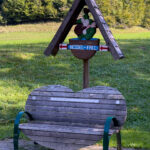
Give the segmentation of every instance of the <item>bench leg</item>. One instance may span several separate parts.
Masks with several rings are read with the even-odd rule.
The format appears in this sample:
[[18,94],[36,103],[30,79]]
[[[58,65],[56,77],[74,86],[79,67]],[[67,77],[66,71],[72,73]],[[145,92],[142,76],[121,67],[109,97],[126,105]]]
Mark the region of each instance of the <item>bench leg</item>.
[[20,120],[24,113],[28,116],[30,120],[33,120],[31,115],[27,112],[23,112],[23,110],[21,113],[20,111],[16,117],[14,125],[14,134],[13,138],[14,150],[18,150],[18,146],[19,148],[18,143],[20,133],[19,126]]
[[14,137],[13,138],[14,150],[18,150],[18,142],[20,133],[19,129],[19,125],[20,121],[21,118],[24,113],[23,110],[21,113],[20,111],[16,117],[14,125]]
[[121,132],[120,131],[116,134],[117,142],[117,150],[122,150],[121,141]]
[[[118,126],[118,122],[116,118],[114,117],[108,117],[106,120],[106,122],[104,126],[104,130],[103,143],[103,150],[108,150],[109,148],[109,131],[111,124],[112,120],[114,124],[114,126]],[[121,135],[120,130],[117,134],[117,150],[121,150]]]

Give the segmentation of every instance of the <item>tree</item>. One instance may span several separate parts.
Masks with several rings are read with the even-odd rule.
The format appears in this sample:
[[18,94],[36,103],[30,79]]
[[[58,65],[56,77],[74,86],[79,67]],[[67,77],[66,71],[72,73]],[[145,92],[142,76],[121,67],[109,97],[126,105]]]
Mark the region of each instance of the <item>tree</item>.
[[24,20],[25,16],[25,10],[26,6],[25,5],[25,1],[23,0],[5,0],[2,5],[2,13],[4,17],[7,21],[8,24],[12,24],[12,23],[14,24],[23,22],[21,21]]
[[29,22],[52,20],[61,18],[63,16],[63,12],[62,9],[61,9],[65,2],[65,0],[5,0],[2,5],[2,14],[5,19],[6,19],[8,24],[16,24],[20,23]]
[[143,24],[142,25],[147,28],[150,29],[150,0],[146,0],[145,4],[146,2],[145,16],[144,14]]

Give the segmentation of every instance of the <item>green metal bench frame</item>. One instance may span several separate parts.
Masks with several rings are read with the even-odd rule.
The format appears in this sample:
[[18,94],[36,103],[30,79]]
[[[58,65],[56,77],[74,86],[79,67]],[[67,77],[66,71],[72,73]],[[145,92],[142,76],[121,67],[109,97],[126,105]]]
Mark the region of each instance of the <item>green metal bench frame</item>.
[[33,120],[32,116],[30,116],[32,115],[27,112],[22,111],[18,113],[15,120],[14,125],[14,134],[13,138],[14,150],[18,150],[19,147],[17,146],[19,145],[18,142],[20,133],[19,126],[21,118],[23,115],[24,114],[26,114],[29,120]]
[[[25,112],[21,111],[21,113],[20,111],[16,117],[14,125],[14,135],[13,140],[14,146],[14,150],[19,150],[18,142],[20,133],[19,126],[20,121],[22,116],[24,115],[22,114],[26,114],[29,120],[33,120],[32,115],[27,112]],[[113,122],[115,127],[118,127],[119,125],[117,119],[114,117],[108,117],[106,120],[106,122],[104,128],[103,144],[103,150],[108,150],[109,146],[109,142],[110,138],[109,135],[109,131],[111,124],[112,120]],[[121,135],[120,130],[117,134],[116,132],[117,144],[117,150],[122,150],[121,145]]]

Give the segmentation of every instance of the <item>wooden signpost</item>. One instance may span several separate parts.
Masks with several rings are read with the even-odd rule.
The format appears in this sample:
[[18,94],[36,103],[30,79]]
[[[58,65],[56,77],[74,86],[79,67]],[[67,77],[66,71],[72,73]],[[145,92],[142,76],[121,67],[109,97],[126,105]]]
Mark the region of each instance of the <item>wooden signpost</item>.
[[[116,89],[109,87],[99,86],[88,88],[89,84],[89,59],[93,57],[97,51],[110,51],[114,59],[122,59],[124,56],[115,40],[94,0],[75,0],[69,12],[50,44],[44,52],[46,56],[52,55],[56,55],[59,49],[64,50],[71,50],[72,54],[79,59],[83,59],[83,87],[84,89],[76,93],[67,87],[59,85],[52,85],[46,86],[36,89],[30,94],[26,103],[25,112],[19,112],[16,118],[14,126],[14,150],[18,150],[18,143],[20,130],[32,140],[41,145],[57,150],[77,150],[84,147],[95,144],[99,140],[103,138],[103,150],[109,150],[109,139],[112,134],[116,134],[117,138],[117,150],[122,150],[121,145],[121,136],[120,131],[126,119],[127,113],[125,100],[121,93]],[[69,44],[63,43],[69,31],[74,24],[77,24],[74,30],[78,38],[73,38],[69,40]],[[100,39],[94,39],[93,37],[96,32],[96,27],[99,28],[105,40],[106,46],[100,45]],[[19,124],[21,118],[24,113],[27,114],[30,120],[29,123]],[[82,9],[84,8],[84,17],[77,20],[77,18]],[[88,13],[93,14],[94,20],[90,19]],[[83,7],[86,5],[90,8],[88,9]]]
[[[74,47],[71,45],[77,45],[77,47],[73,48],[71,51],[73,55],[79,59],[82,59],[83,61],[83,88],[85,88],[89,87],[89,59],[93,57],[95,55],[96,51],[96,50],[93,50],[94,48],[95,47],[95,49],[96,49],[96,45],[98,50],[99,48],[99,39],[91,40],[78,40],[70,39],[70,41],[69,42],[72,47]],[[89,49],[90,49],[90,46],[92,47],[91,48],[91,50],[90,50],[87,50],[88,48],[89,46]],[[79,46],[81,50],[76,49],[78,48]],[[91,46],[92,44],[93,45],[95,46],[93,46]],[[82,49],[87,49],[85,50],[84,50]]]
[[[87,88],[89,85],[89,62],[88,60],[94,56],[95,52],[101,50],[106,50],[110,51],[112,55],[115,60],[124,58],[124,56],[113,36],[107,24],[104,19],[104,18],[95,1],[96,0],[75,0],[68,14],[61,25],[56,34],[49,45],[46,49],[44,53],[47,56],[51,55],[55,56],[59,50],[59,48],[61,49],[70,49],[73,55],[78,58],[83,60],[83,88]],[[75,28],[75,33],[77,34],[78,38],[79,39],[70,39],[68,45],[63,46],[62,42],[63,43],[72,26],[76,24],[78,24]],[[106,46],[100,46],[99,43],[99,39],[94,39],[91,37],[95,34],[96,30],[96,26],[100,31],[106,43]],[[84,8],[84,14],[83,18],[77,19],[80,13],[83,8]],[[89,18],[88,14],[89,12],[93,15],[94,21]],[[88,7],[88,9],[83,7],[86,6]],[[60,47],[61,44],[61,48]]]

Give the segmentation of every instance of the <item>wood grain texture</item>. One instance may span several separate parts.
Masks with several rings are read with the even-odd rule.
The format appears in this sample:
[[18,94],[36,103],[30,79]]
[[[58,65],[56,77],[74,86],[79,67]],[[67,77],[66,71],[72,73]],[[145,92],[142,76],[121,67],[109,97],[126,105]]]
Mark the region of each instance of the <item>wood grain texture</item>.
[[46,137],[50,137],[61,138],[59,137],[64,138],[76,139],[80,139],[89,140],[96,141],[101,140],[99,139],[103,136],[101,135],[96,135],[82,134],[78,134],[70,133],[68,134],[60,132],[53,132],[45,131],[47,132],[40,130],[34,130],[22,129],[20,126],[20,128],[24,133],[25,134],[29,136],[33,135],[34,136],[42,136],[44,135]]
[[[72,126],[56,125],[52,125],[49,123],[41,123],[31,122],[29,123],[23,124],[18,127],[23,131],[24,135],[25,134],[31,139],[44,146],[56,149],[61,149],[59,148],[63,145],[61,144],[68,145],[68,143],[70,147],[76,149],[77,147],[79,148],[87,146],[94,144],[99,140],[101,139],[103,135],[104,127],[102,126],[98,128],[94,127],[93,128],[81,127]],[[111,134],[115,133],[119,131],[116,129],[115,130],[111,129],[109,133],[109,135],[113,135]],[[69,147],[67,148],[66,146],[66,149],[68,149]]]
[[124,56],[117,43],[113,37],[113,36],[110,30],[103,17],[102,14],[99,9],[95,1],[96,0],[85,0],[85,1],[89,8],[97,24],[97,25],[101,32],[105,40],[107,45],[108,45],[109,49],[110,50],[112,55],[114,58],[115,59],[119,59],[124,58]]
[[53,55],[55,56],[57,53],[59,49],[59,44],[63,42],[65,39],[71,28],[75,23],[76,19],[81,11],[85,4],[88,5],[89,8],[97,24],[97,25],[101,32],[105,40],[107,45],[108,45],[109,49],[110,50],[112,55],[113,55],[114,59],[119,59],[124,58],[124,56],[118,45],[113,36],[104,18],[95,1],[96,0],[75,0],[71,8],[59,29],[58,30],[53,39],[45,51],[44,54],[48,56],[52,54]]
[[57,53],[59,49],[59,44],[63,42],[65,39],[71,28],[75,23],[78,16],[85,4],[85,1],[83,0],[75,0],[71,8],[68,13],[63,22],[59,28],[56,34],[51,42],[45,51],[44,54],[48,56],[52,54],[53,55],[55,56]]
[[[49,137],[52,133],[54,138],[60,138],[60,135],[58,134],[63,134],[63,138],[68,138],[68,135],[73,137],[69,137],[71,139],[80,139],[84,140],[85,139],[89,140],[91,138],[88,136],[95,136],[96,138],[90,140],[93,141],[97,141],[97,138],[98,137],[103,136],[104,129],[102,125],[101,127],[103,128],[98,127],[100,128],[93,127],[93,128],[88,127],[72,126],[67,126],[54,124],[52,125],[48,123],[43,124],[43,123],[38,122],[38,123],[31,122],[29,123],[20,124],[19,127],[20,129],[25,131],[28,135],[32,136],[40,135],[44,135],[45,137]],[[114,133],[118,132],[118,131],[117,127],[116,129],[110,129],[109,134],[110,135],[112,135]],[[73,135],[75,136],[74,138]],[[79,136],[82,135],[84,136]],[[55,136],[54,134],[55,132]],[[66,141],[65,143],[67,143]],[[37,132],[34,132],[35,131]]]
[[67,138],[64,138],[60,137],[62,138],[56,137],[58,138],[54,137],[50,137],[52,136],[48,137],[44,136],[31,135],[27,137],[31,138],[29,139],[34,139],[34,141],[46,142],[51,143],[57,143],[72,144],[77,144],[88,145],[85,143],[89,143],[87,144],[92,145],[96,143],[98,141],[90,140],[77,139],[71,138],[73,139],[69,138],[71,139]]
[[[86,145],[71,144],[59,143],[55,142],[57,143],[47,142],[43,142],[37,141],[37,143],[41,145],[52,149],[59,150],[79,150],[81,148],[85,147]],[[88,143],[87,144],[88,146]]]
[[[68,96],[64,97],[53,97],[55,96],[50,97],[49,93],[48,96],[42,96],[42,94],[39,94],[39,97],[38,95],[34,96],[29,96],[29,98],[28,99],[36,102],[36,101],[40,100],[42,103],[43,101],[52,102],[49,104],[54,104],[58,102],[69,102],[69,103],[66,104],[66,103],[65,104],[71,105],[72,102],[74,106],[74,103],[80,103],[82,106],[82,102],[83,103],[87,104],[90,103],[92,107],[93,104],[108,104],[112,105],[117,103],[118,101],[120,106],[121,104],[124,105],[126,104],[124,100],[122,99],[118,99],[123,97],[119,96],[113,95],[108,96],[110,97],[106,96],[110,99],[106,99],[106,97],[103,98],[102,96],[98,96],[97,100],[95,97],[92,97],[91,99],[91,103],[88,98],[89,97],[81,97],[83,98],[75,97],[68,97],[70,96],[66,94],[68,93],[64,93]],[[69,98],[71,100],[69,101]],[[84,101],[85,99],[85,103]],[[77,100],[78,99],[80,100]]]
[[70,89],[66,87],[58,85],[59,86],[53,85],[49,86],[46,86],[33,91],[29,96],[26,105],[25,110],[31,113],[36,120],[41,120],[39,119],[51,121],[60,121],[58,122],[64,121],[73,123],[77,122],[78,123],[83,121],[84,123],[95,124],[93,123],[98,124],[102,123],[103,124],[105,120],[108,116],[113,116],[117,117],[120,121],[121,126],[122,125],[126,118],[126,103],[123,96],[121,94],[118,90],[110,87],[98,86],[84,89],[76,93],[75,93]]
[[[93,91],[93,93],[86,91],[81,93],[81,92],[74,93],[72,92],[58,92],[54,91],[56,92],[51,91],[53,92],[49,91],[34,91],[29,95],[33,97],[35,96],[36,97],[38,96],[47,97],[51,96],[50,97],[54,96],[52,97],[68,97],[72,98],[70,97],[77,98],[86,98],[84,99],[88,98],[86,99],[90,98],[94,98],[98,99],[97,98],[105,100],[103,99],[111,99],[112,96],[112,100],[114,96],[118,96],[118,97],[121,101],[122,98],[124,101],[124,97],[122,95],[113,93],[111,92],[110,94],[109,91],[104,93],[102,92],[104,91],[100,92],[102,91],[97,92],[97,93]],[[116,97],[115,97],[116,100],[118,98]],[[101,94],[99,93],[101,92]]]
[[[123,110],[112,109],[114,108],[107,109],[103,108],[103,109],[85,108],[84,109],[82,108],[66,107],[62,107],[46,106],[36,106],[26,105],[26,111],[27,109],[30,113],[32,111],[38,113],[38,112],[41,113],[43,112],[44,115],[45,111],[48,115],[48,112],[50,116],[51,112],[58,113],[58,115],[62,115],[60,114],[63,113],[67,115],[71,114],[82,115],[83,113],[83,116],[86,115],[90,117],[91,116],[93,116],[98,117],[100,115],[106,115],[104,114],[112,115],[110,114],[114,115],[123,116],[121,115],[126,115],[126,110],[122,111]],[[119,110],[119,115],[118,113]],[[99,117],[100,118],[102,116]]]
[[[101,103],[101,105],[94,104],[82,103],[71,103],[67,104],[65,103],[61,103],[61,107],[68,107],[77,108],[81,108],[83,109],[88,107],[90,109],[100,109],[115,110],[119,110],[126,111],[126,106],[122,105],[123,104],[118,105],[114,104],[109,104]],[[50,102],[46,100],[47,96],[45,99],[45,100],[41,98],[37,99],[36,101],[31,99],[26,104],[26,106],[47,106],[60,107],[60,102],[54,102],[48,103]]]
[[[42,131],[48,132],[52,132],[71,133],[77,134],[94,135],[103,135],[103,133],[104,129],[98,128],[81,127],[69,126],[56,125],[46,124],[42,124],[38,123],[40,124],[33,123],[33,125],[30,121],[30,123],[20,124],[19,127],[21,129],[31,130]],[[112,134],[114,131],[115,130],[110,130],[110,134]]]
[[28,123],[22,124],[19,127],[29,138],[44,146],[51,148],[58,149],[62,149],[63,146],[65,150],[68,149],[77,149],[94,144],[103,137],[104,125],[107,117],[111,116],[115,116],[119,122],[120,127],[118,128],[114,127],[112,123],[111,128],[109,135],[119,132],[126,119],[127,110],[126,109],[126,103],[124,98],[118,90],[114,88],[102,86],[98,86],[84,89],[76,93],[67,87],[59,85],[50,85],[36,89],[30,94],[26,103],[25,110],[31,114],[34,120]]

